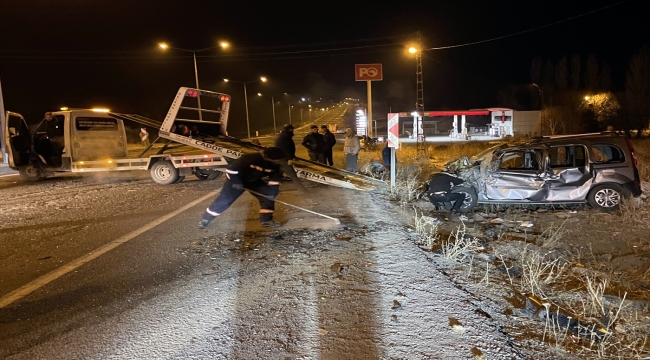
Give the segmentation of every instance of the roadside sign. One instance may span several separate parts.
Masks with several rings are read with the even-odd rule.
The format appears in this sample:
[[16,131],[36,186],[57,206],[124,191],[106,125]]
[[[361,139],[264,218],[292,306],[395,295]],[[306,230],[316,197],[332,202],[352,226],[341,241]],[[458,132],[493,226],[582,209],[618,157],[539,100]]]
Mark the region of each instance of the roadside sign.
[[379,81],[383,80],[383,75],[382,64],[355,64],[355,81]]
[[387,126],[388,130],[388,146],[397,149],[399,146],[399,142],[398,138],[399,134],[399,113],[388,113],[388,122]]

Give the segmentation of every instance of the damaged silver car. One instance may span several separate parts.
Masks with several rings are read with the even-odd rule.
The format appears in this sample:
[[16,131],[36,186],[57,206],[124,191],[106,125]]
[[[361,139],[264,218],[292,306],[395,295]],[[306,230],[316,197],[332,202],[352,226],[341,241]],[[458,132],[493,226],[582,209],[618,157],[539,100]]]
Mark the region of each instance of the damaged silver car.
[[465,180],[462,185],[454,187],[451,191],[465,194],[465,199],[461,211],[470,211],[478,204],[527,204],[536,205],[589,203],[592,207],[603,210],[614,210],[618,208],[622,198],[629,195],[636,196],[641,195],[640,179],[633,147],[629,140],[623,136],[610,132],[602,133],[556,136],[537,138],[527,143],[514,146],[502,145],[491,148],[471,158],[463,157],[449,162],[446,166],[444,172]]

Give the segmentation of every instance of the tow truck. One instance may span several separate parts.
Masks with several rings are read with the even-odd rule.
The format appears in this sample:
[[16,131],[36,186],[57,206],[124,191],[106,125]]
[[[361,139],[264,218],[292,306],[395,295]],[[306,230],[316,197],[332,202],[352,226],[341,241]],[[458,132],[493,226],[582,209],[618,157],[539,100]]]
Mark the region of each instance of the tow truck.
[[[37,181],[57,172],[73,172],[78,173],[135,170],[148,170],[152,179],[158,184],[167,185],[183,181],[186,176],[193,175],[202,180],[213,180],[221,176],[229,162],[247,153],[259,153],[263,146],[228,136],[227,127],[231,97],[227,94],[185,87],[180,87],[165,117],[162,122],[137,115],[112,112],[106,109],[72,109],[53,112],[53,116],[62,127],[59,139],[55,139],[45,131],[39,131],[41,126],[31,131],[21,114],[6,112],[5,134],[10,167],[19,171],[22,178],[28,181]],[[379,180],[296,157],[292,162],[298,177],[315,182],[346,188],[364,190],[374,190],[387,187],[387,183]],[[133,158],[129,153],[124,121],[134,122],[152,128],[158,128],[158,137]],[[50,151],[57,142],[60,148],[58,152]],[[152,150],[156,153],[147,156]]]

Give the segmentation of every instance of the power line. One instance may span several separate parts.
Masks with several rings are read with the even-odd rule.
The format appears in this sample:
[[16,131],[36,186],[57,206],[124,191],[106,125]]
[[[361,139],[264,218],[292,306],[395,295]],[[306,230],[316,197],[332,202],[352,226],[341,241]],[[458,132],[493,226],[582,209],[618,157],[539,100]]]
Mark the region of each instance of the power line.
[[582,17],[622,4],[633,0],[624,0],[617,3],[608,5],[597,9],[551,23],[525,30],[510,34],[488,39],[472,42],[461,44],[440,47],[436,47],[422,50],[422,51],[437,50],[456,48],[474,45],[490,42],[520,35],[526,33],[535,31],[569,21]]
[[[202,55],[197,55],[197,57],[226,57],[249,56],[262,56],[288,54],[311,53],[334,51],[339,51],[392,46],[402,43],[385,43],[373,45],[365,45],[333,48],[317,49],[318,46],[351,43],[359,43],[390,39],[405,38],[409,35],[396,35],[392,36],[328,42],[313,44],[300,44],[269,46],[249,47],[237,48],[238,54]],[[91,56],[71,56],[47,55],[50,54],[130,54],[144,53],[142,51],[102,51],[98,50],[90,51],[67,51],[63,50],[47,51],[29,51],[0,49],[0,57],[5,58],[70,58],[88,58],[111,59],[140,58],[158,58],[150,55],[124,56],[109,56],[105,55]],[[264,49],[285,49],[298,48],[301,47],[312,47],[312,49],[290,51],[250,53],[251,50]],[[30,54],[44,54],[42,55],[11,55],[12,53],[25,54]]]

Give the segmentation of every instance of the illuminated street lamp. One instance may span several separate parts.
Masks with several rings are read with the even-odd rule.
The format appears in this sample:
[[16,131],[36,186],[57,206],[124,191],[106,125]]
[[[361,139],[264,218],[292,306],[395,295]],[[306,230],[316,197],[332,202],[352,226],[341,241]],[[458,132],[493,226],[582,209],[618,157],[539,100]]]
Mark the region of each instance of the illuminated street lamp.
[[283,95],[287,95],[287,93],[283,93],[278,95],[265,95],[261,93],[257,93],[257,95],[261,97],[264,96],[270,97],[272,102],[273,121],[274,133],[275,134],[277,133],[276,124],[276,118],[274,104],[275,104],[274,99],[275,96]]
[[236,83],[243,84],[244,88],[245,107],[246,111],[247,131],[248,136],[248,140],[250,140],[251,136],[250,135],[250,129],[249,114],[247,96],[247,84],[256,82],[260,81],[263,82],[267,82],[267,78],[263,76],[262,75],[259,79],[246,82],[236,81],[230,80],[226,78],[222,80],[225,82],[231,82]]
[[[181,51],[188,52],[192,53],[193,57],[194,68],[195,76],[196,88],[200,89],[199,85],[197,65],[196,57],[196,53],[208,50],[215,48],[216,47],[211,47],[200,49],[195,50],[191,50],[174,47],[169,46],[167,43],[162,42],[158,44],[159,48],[163,50],[171,49]],[[199,120],[202,120],[201,104],[200,99],[200,93],[197,97]],[[222,41],[218,46],[225,49],[225,48],[229,47],[229,43]]]

